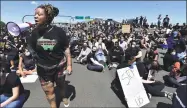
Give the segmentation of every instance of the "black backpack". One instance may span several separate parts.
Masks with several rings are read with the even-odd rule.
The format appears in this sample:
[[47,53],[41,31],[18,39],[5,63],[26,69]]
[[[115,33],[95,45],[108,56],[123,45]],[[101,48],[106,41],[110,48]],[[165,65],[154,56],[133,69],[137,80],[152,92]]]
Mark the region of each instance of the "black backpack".
[[187,108],[187,85],[183,85],[183,86],[178,87],[176,91],[173,96],[172,103],[172,104],[171,108]]

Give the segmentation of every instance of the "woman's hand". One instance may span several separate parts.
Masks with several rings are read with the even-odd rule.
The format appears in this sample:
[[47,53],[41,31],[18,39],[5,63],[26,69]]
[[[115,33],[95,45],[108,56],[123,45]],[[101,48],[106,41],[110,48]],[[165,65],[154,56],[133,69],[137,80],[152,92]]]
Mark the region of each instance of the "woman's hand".
[[67,70],[69,73],[70,76],[72,73],[72,66],[67,66]]
[[20,73],[22,77],[26,77],[26,75],[23,71],[21,72]]

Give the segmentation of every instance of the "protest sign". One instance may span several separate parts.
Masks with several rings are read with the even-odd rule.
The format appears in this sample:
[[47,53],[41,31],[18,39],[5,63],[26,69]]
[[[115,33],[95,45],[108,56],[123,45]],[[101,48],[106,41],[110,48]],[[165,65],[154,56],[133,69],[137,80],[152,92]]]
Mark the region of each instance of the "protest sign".
[[122,25],[122,33],[130,33],[130,25]]
[[138,70],[136,66],[130,66],[132,67],[121,68],[123,69],[118,69],[117,71],[119,78],[123,91],[124,94],[128,105],[130,108],[133,107],[139,108],[149,103],[150,102],[148,98],[144,87],[142,83],[142,80],[139,74]]
[[29,75],[28,75],[25,77],[21,77],[20,79],[22,83],[35,83],[38,78],[38,75],[34,73],[35,74]]

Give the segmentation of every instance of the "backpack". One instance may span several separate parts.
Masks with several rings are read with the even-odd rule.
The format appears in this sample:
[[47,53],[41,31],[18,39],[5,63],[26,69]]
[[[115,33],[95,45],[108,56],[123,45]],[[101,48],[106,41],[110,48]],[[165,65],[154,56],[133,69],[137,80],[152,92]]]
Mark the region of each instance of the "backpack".
[[187,108],[187,85],[183,85],[183,86],[178,87],[175,93],[174,94],[172,101],[172,105],[171,108]]

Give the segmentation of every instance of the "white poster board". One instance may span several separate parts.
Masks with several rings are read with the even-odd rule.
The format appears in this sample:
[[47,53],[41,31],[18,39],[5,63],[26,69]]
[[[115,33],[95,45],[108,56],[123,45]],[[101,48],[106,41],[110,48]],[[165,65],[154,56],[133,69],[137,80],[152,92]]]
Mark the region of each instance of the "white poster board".
[[33,74],[32,75],[28,75],[25,77],[21,77],[20,79],[22,84],[23,83],[35,83],[38,78],[38,75],[37,74]]
[[122,87],[127,103],[129,107],[129,108],[133,108],[134,107],[139,108],[149,103],[150,102],[147,96],[146,92],[142,83],[142,81],[137,68],[136,65],[134,66],[128,67],[120,69],[117,70],[117,71],[121,85],[122,85]]

